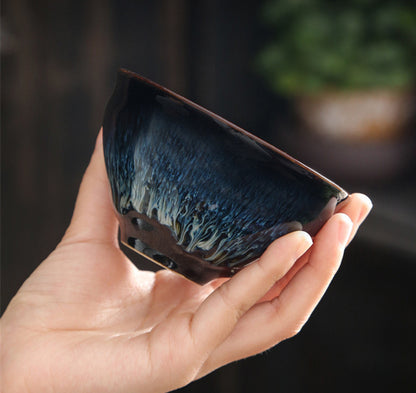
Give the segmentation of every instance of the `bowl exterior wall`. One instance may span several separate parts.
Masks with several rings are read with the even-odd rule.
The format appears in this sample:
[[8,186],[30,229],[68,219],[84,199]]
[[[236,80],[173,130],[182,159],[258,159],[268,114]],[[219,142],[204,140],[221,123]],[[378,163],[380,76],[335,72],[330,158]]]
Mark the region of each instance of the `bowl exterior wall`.
[[111,186],[114,204],[120,223],[121,241],[141,255],[198,283],[202,284],[214,278],[230,276],[247,264],[259,257],[273,240],[295,230],[305,230],[313,236],[333,213],[337,203],[346,198],[347,193],[330,181],[277,149],[202,108],[168,90],[130,72],[120,71],[115,90],[107,106],[103,124],[105,161]]

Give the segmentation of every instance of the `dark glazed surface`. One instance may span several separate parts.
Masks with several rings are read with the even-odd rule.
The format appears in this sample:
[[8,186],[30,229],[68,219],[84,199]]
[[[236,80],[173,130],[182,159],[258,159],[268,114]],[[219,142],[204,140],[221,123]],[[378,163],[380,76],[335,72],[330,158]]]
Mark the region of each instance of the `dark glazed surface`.
[[119,216],[122,241],[146,257],[199,283],[204,283],[216,277],[231,275],[241,267],[259,257],[273,240],[289,232],[302,229],[314,235],[334,211],[336,204],[348,196],[345,191],[284,153],[226,121],[168,90],[127,71],[120,71],[115,91],[108,104],[103,122],[105,158],[115,206]]

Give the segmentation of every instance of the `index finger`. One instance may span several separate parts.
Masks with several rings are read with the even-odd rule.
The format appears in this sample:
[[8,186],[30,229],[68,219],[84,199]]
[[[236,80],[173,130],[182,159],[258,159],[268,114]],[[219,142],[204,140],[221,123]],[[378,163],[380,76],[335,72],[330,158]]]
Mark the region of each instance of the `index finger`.
[[276,240],[269,247],[259,260],[246,267],[214,291],[201,305],[193,317],[191,325],[191,334],[196,342],[207,351],[212,350],[224,341],[232,331],[240,318],[269,290],[274,283],[284,276],[293,264],[312,244],[312,240],[306,232],[296,231]]

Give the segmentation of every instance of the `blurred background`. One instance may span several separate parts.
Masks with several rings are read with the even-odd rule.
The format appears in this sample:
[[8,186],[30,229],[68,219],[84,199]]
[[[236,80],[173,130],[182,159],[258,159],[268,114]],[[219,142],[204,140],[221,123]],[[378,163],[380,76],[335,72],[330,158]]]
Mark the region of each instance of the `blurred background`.
[[188,0],[122,1],[108,0],[3,0],[1,6],[1,244],[1,307],[2,313],[21,284],[57,244],[69,222],[79,184],[91,154],[107,100],[110,96],[118,67],[125,67],[145,76],[185,96],[272,143],[344,186],[347,190],[367,193],[374,201],[374,210],[347,251],[341,269],[315,313],[299,335],[261,355],[229,365],[178,391],[183,392],[350,392],[355,391],[414,392],[416,312],[416,130],[415,117],[416,7],[413,0],[354,0],[343,2],[324,0],[284,0],[262,1]]

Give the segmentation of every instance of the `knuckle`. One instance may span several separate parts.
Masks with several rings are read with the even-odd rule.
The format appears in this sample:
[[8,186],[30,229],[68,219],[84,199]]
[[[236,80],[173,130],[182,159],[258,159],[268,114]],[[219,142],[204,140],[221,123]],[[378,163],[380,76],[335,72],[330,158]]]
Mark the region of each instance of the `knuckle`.
[[261,275],[266,276],[270,274],[270,270],[267,265],[266,260],[265,258],[260,258],[255,264],[256,268]]
[[264,280],[265,278],[269,282],[275,282],[282,277],[282,265],[276,260],[274,264],[270,263],[267,259],[260,258],[255,264],[254,268],[256,269],[256,276]]
[[240,301],[235,301],[234,297],[232,293],[232,289],[228,282],[218,288],[218,294],[225,307],[228,308],[236,320],[237,320],[243,315],[246,310],[246,304]]

